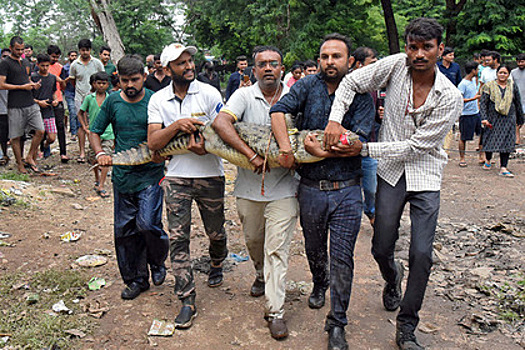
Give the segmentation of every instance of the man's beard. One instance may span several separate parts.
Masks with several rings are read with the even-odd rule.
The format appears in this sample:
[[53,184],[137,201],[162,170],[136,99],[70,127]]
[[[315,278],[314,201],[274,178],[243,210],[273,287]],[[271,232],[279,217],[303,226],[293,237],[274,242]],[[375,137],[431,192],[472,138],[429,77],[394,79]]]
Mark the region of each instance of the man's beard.
[[[341,81],[344,76],[346,75],[347,71],[345,72],[338,70],[336,75],[332,76],[327,75],[324,69],[321,68],[320,71],[320,75],[321,77],[324,81],[332,83],[333,82],[337,82]],[[330,67],[330,68],[335,69],[334,67]]]
[[126,96],[130,99],[134,99],[138,96],[140,95],[144,88],[142,86],[140,90],[138,90],[132,87],[131,87],[124,90],[123,91]]
[[[195,70],[193,69],[188,69],[190,70],[186,70],[181,74],[183,75],[178,75],[174,73],[172,69],[171,72],[171,77],[174,83],[183,85],[188,84],[195,80],[196,76],[195,75]],[[187,79],[183,76],[188,72],[190,72],[191,70],[194,74],[192,79]]]

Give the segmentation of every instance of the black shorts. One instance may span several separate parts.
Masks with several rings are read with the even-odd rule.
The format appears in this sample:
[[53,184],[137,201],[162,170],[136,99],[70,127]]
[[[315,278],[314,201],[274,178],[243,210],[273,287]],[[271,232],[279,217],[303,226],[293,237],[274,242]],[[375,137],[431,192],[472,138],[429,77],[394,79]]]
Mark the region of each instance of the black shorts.
[[459,126],[461,138],[462,142],[463,141],[473,140],[474,134],[480,135],[481,131],[481,118],[479,113],[472,115],[464,115],[460,116],[459,121]]

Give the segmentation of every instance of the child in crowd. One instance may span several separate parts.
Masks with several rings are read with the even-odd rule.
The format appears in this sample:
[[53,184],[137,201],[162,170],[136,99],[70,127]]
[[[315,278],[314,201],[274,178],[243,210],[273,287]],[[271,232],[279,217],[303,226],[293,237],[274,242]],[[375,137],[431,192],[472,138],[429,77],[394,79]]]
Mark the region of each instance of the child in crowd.
[[49,73],[50,64],[51,60],[49,55],[45,54],[39,54],[37,57],[37,63],[38,71],[32,73],[31,78],[33,82],[41,81],[41,88],[33,90],[33,95],[35,102],[39,105],[44,124],[45,134],[43,148],[43,154],[44,158],[48,158],[51,154],[51,149],[50,145],[56,140],[57,129],[56,127],[53,107],[59,105],[55,95],[57,82],[55,75]]
[[[110,76],[104,72],[98,72],[90,76],[90,83],[92,87],[92,93],[86,97],[81,106],[78,114],[78,118],[89,139],[91,145],[91,135],[89,131],[100,111],[100,108],[108,95],[107,91],[109,84]],[[97,167],[94,169],[95,179],[95,191],[102,199],[110,196],[104,188],[109,168],[110,167]],[[114,149],[114,135],[111,124],[101,136],[102,149],[108,154],[112,154]],[[96,164],[94,150],[90,146],[89,158],[91,164]]]
[[110,92],[110,94],[115,92],[119,92],[121,88],[120,87],[120,82],[119,75],[114,73],[111,77],[111,82],[113,87],[112,88]]

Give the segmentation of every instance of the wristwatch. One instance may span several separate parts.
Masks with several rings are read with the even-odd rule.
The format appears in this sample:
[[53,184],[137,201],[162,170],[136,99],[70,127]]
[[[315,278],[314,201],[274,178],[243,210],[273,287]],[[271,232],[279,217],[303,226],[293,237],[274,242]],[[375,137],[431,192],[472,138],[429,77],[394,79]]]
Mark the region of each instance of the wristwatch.
[[364,142],[362,144],[362,148],[360,152],[360,155],[363,157],[367,157],[369,156],[369,152],[368,143]]

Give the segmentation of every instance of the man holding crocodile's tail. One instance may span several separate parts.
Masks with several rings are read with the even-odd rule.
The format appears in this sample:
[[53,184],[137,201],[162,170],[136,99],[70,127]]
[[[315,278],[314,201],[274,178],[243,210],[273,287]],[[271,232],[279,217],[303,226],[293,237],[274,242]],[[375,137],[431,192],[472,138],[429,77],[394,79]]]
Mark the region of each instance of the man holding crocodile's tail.
[[211,259],[211,264],[208,282],[208,287],[219,287],[223,281],[222,262],[227,257],[226,236],[224,228],[224,199],[225,181],[221,158],[206,152],[203,137],[196,137],[193,133],[197,131],[196,126],[214,119],[222,106],[220,92],[213,87],[195,80],[195,67],[193,56],[198,50],[192,46],[186,47],[180,44],[172,44],[164,48],[161,57],[161,63],[170,74],[172,79],[172,84],[160,90],[152,96],[148,109],[149,120],[148,135],[148,145],[151,151],[162,150],[178,132],[192,133],[188,149],[193,153],[173,156],[169,163],[166,176],[162,183],[165,192],[170,238],[170,255],[175,281],[175,292],[182,303],[182,307],[175,321],[176,328],[190,328],[197,313],[195,302],[196,294],[189,249],[190,241],[191,211],[192,200],[196,201],[210,242],[209,251]]
[[[313,155],[328,158],[319,162],[311,164],[304,164],[297,170],[301,177],[298,196],[300,211],[300,220],[305,240],[305,249],[313,277],[314,287],[309,299],[309,307],[316,309],[323,307],[325,300],[325,292],[330,286],[331,294],[331,310],[327,317],[325,330],[329,332],[329,349],[347,350],[344,328],[347,323],[346,313],[349,304],[353,275],[353,253],[361,221],[362,204],[360,180],[362,173],[360,152],[351,151],[348,145],[338,145],[325,152],[316,138],[311,135],[305,139],[305,149]],[[348,71],[352,61],[350,39],[338,33],[326,36],[320,47],[320,73],[300,79],[281,100],[270,109],[272,128],[280,148],[279,164],[287,169],[293,167],[295,162],[285,123],[284,114],[289,113],[296,115],[295,125],[300,130],[324,129],[327,124],[336,88]],[[342,121],[345,128],[356,133],[364,140],[370,133],[375,114],[372,97],[368,94],[357,95]],[[330,260],[328,260],[327,248],[328,232],[330,232]],[[331,269],[328,273],[328,262]]]

